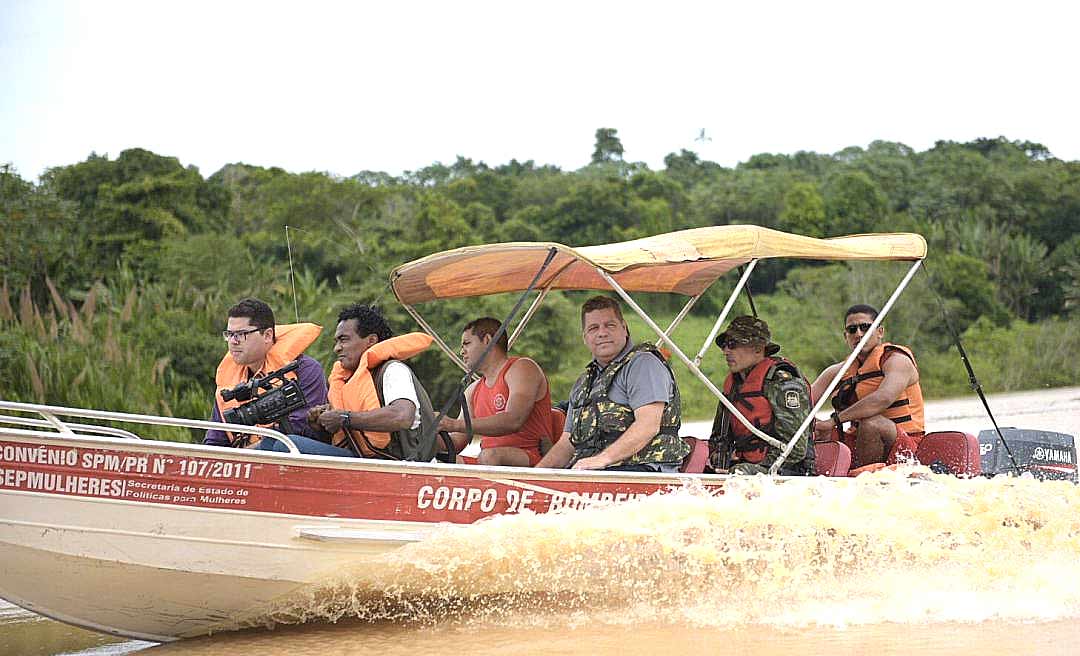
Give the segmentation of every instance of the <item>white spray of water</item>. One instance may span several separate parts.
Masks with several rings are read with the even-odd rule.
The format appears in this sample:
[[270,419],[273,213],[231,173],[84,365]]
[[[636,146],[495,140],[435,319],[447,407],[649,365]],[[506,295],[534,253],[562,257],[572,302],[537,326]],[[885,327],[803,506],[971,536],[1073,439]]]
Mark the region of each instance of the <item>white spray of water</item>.
[[543,515],[499,516],[465,527],[446,526],[428,540],[339,571],[336,575],[241,622],[250,625],[352,617],[433,623],[450,617],[520,626],[528,622],[612,623],[665,622],[718,627],[757,624],[786,626],[965,621],[1058,619],[1080,615],[1080,487],[1071,484],[1002,478],[962,480],[912,468],[838,480],[818,478],[779,482],[765,477],[736,478],[717,496],[692,487],[617,505]]

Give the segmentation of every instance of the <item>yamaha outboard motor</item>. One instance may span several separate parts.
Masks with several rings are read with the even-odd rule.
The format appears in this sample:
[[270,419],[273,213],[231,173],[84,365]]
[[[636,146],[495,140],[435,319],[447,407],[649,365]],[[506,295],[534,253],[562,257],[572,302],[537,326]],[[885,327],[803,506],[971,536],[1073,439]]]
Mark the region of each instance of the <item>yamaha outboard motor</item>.
[[[1078,481],[1077,458],[1074,436],[1057,432],[1009,427],[1000,430],[1022,472],[1028,471],[1039,479]],[[1012,473],[1014,468],[1011,460],[997,433],[991,429],[980,431],[979,438],[982,474],[989,476]]]

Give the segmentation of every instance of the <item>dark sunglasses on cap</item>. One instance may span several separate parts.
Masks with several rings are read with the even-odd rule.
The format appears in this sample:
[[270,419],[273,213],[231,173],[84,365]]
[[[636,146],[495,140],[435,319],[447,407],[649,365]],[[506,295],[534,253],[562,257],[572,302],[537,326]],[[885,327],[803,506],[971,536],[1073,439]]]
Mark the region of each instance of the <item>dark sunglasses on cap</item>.
[[870,328],[872,324],[870,323],[857,323],[855,324],[847,325],[844,330],[850,335],[854,335],[859,332],[867,332]]
[[725,340],[716,342],[721,349],[732,349],[752,343],[751,340],[745,339],[746,338],[740,339],[730,338]]

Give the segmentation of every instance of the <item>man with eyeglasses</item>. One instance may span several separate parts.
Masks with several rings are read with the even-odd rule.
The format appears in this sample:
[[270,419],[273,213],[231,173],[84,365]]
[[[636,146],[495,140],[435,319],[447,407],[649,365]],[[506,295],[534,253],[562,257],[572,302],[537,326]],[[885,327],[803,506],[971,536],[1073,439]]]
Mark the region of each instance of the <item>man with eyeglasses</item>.
[[[811,409],[809,385],[792,362],[777,355],[781,347],[771,341],[771,333],[766,322],[759,318],[747,315],[734,318],[726,330],[717,336],[716,343],[722,350],[729,369],[723,388],[724,395],[748,422],[764,433],[784,443],[788,442],[806,419]],[[713,472],[746,475],[767,474],[779,456],[781,450],[754,434],[747,425],[720,403],[717,408],[709,443],[710,467]],[[778,473],[787,476],[814,475],[814,453],[807,430],[799,437]]]
[[[835,409],[829,420],[815,422],[815,440],[820,441],[843,441],[852,451],[852,473],[896,463],[899,457],[912,458],[924,433],[923,401],[917,364],[909,347],[889,343],[884,340],[884,328],[879,325],[870,335],[849,370],[845,372],[834,392],[832,402]],[[851,350],[855,348],[878,316],[878,310],[868,305],[859,304],[849,307],[845,315],[843,336]],[[833,379],[840,373],[843,362],[829,366],[820,374],[811,387],[813,400],[819,399]],[[852,424],[845,432],[843,427],[845,423]]]
[[[215,377],[216,389],[211,420],[221,422],[226,410],[241,405],[237,400],[225,401],[221,398],[221,390],[231,388],[256,376],[263,376],[279,369],[293,360],[299,360],[299,369],[286,375],[291,378],[295,376],[301,386],[307,405],[291,412],[288,417],[288,433],[311,438],[317,437],[316,431],[307,424],[308,408],[327,403],[327,385],[322,366],[304,352],[318,337],[323,328],[311,323],[276,325],[273,310],[264,302],[255,298],[245,298],[229,309],[226,329],[222,333],[229,349],[217,369]],[[244,433],[212,429],[207,432],[203,442],[209,445],[255,447],[261,440],[256,437],[249,438]]]

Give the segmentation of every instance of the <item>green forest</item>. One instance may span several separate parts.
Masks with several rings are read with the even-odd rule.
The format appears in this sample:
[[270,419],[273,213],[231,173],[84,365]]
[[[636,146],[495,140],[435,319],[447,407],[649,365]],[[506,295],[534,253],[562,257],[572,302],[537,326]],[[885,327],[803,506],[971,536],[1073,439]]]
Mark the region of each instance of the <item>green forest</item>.
[[[572,247],[620,241],[698,226],[752,224],[817,237],[869,232],[918,232],[929,242],[927,262],[885,322],[888,339],[914,347],[927,398],[964,395],[969,381],[945,323],[955,326],[986,391],[1003,391],[1075,385],[1080,377],[1080,202],[1080,162],[1059,160],[1042,144],[998,138],[939,142],[923,152],[885,140],[832,153],[758,154],[731,168],[684,150],[668,154],[660,171],[627,159],[616,129],[597,129],[589,165],[571,172],[525,160],[493,166],[463,157],[396,175],[364,170],[349,177],[230,163],[208,177],[174,157],[137,149],[50,168],[35,182],[8,165],[0,168],[0,399],[207,419],[216,365],[226,349],[220,337],[228,307],[249,294],[270,302],[281,324],[306,319],[327,328],[310,353],[330,369],[333,326],[339,308],[355,300],[379,304],[397,333],[419,330],[388,289],[388,271],[401,264],[452,247],[502,241],[555,241]],[[756,309],[773,327],[774,338],[810,378],[846,354],[841,332],[843,310],[852,303],[883,304],[908,267],[902,263],[824,263],[770,260],[759,263],[751,283]],[[589,293],[552,294],[514,350],[537,360],[550,375],[553,398],[563,398],[586,361],[576,310]],[[443,337],[456,345],[462,324],[480,315],[505,316],[516,298],[492,297],[418,307]],[[674,337],[684,349],[696,352],[737,278],[716,283]],[[438,406],[451,394],[462,373],[435,349],[418,358],[417,371]],[[687,419],[711,418],[716,400],[677,363]],[[641,295],[643,306],[660,317],[673,317],[684,299]],[[717,380],[726,372],[720,352],[712,347],[702,367]],[[650,339],[642,323],[633,321],[635,338]],[[195,439],[196,435],[174,430],[169,439]],[[734,311],[749,311],[744,298]]]

